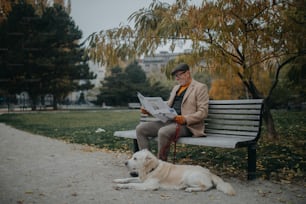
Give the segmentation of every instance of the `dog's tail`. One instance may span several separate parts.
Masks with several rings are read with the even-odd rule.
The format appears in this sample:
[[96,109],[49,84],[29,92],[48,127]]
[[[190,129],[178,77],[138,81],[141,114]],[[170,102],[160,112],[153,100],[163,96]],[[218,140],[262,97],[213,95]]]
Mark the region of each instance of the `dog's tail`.
[[218,190],[224,192],[224,193],[229,195],[234,196],[236,193],[232,186],[228,183],[223,181],[219,176],[212,174],[211,173],[212,180],[214,184]]

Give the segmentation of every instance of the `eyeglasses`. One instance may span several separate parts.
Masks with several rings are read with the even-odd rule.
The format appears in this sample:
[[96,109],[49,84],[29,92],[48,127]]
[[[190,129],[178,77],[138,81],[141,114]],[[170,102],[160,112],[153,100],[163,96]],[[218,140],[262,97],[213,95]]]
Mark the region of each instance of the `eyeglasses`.
[[183,71],[183,72],[175,74],[174,76],[178,78],[179,78],[185,73],[187,72],[185,71]]

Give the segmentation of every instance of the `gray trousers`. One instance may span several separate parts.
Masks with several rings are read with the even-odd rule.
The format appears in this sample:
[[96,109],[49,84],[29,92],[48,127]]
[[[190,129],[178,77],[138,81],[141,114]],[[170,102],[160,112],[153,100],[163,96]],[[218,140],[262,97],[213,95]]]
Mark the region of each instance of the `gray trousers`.
[[[176,133],[176,129],[177,125],[175,122],[170,122],[164,123],[160,121],[154,121],[152,122],[143,122],[137,125],[136,129],[136,133],[138,145],[140,150],[142,149],[146,149],[150,150],[149,141],[150,138],[153,138],[158,137],[158,156],[159,158],[165,160],[162,158],[160,158],[161,152],[167,145],[169,145],[171,138],[173,138]],[[178,135],[179,137],[184,136],[192,136],[192,134],[189,130],[185,125],[180,125],[179,132],[178,130]]]

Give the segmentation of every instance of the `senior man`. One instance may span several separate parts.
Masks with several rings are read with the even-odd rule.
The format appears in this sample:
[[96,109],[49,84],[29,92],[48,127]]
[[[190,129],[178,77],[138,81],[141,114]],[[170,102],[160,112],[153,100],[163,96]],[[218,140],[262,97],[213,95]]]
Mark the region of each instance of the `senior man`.
[[[174,137],[178,138],[182,136],[189,136],[198,137],[205,136],[204,129],[204,120],[208,114],[208,102],[209,100],[208,89],[206,85],[193,79],[188,64],[182,63],[177,66],[172,70],[171,75],[175,78],[178,83],[172,90],[169,99],[167,103],[170,107],[174,108],[178,115],[172,120],[165,123],[161,121],[148,122],[140,123],[136,128],[136,132],[139,149],[150,149],[149,144],[149,139],[151,138],[158,137],[158,158],[162,160],[166,161],[169,150],[170,144]],[[144,113],[148,112],[146,110],[142,109],[140,109]]]

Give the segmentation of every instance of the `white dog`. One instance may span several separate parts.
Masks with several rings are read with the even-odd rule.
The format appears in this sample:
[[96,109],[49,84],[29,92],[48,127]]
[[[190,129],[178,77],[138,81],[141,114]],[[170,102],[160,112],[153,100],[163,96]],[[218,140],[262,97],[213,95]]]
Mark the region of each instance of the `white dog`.
[[156,190],[160,188],[165,189],[183,189],[187,192],[206,191],[214,187],[228,195],[235,195],[235,192],[233,188],[230,184],[225,182],[218,176],[213,174],[207,169],[200,166],[184,165],[176,165],[157,159],[152,153],[147,150],[142,150],[135,153],[132,158],[125,162],[125,164],[130,171],[135,171],[139,173],[139,177],[119,179],[115,179],[114,182],[117,183],[115,187],[116,190],[122,189],[133,188],[139,190]]

